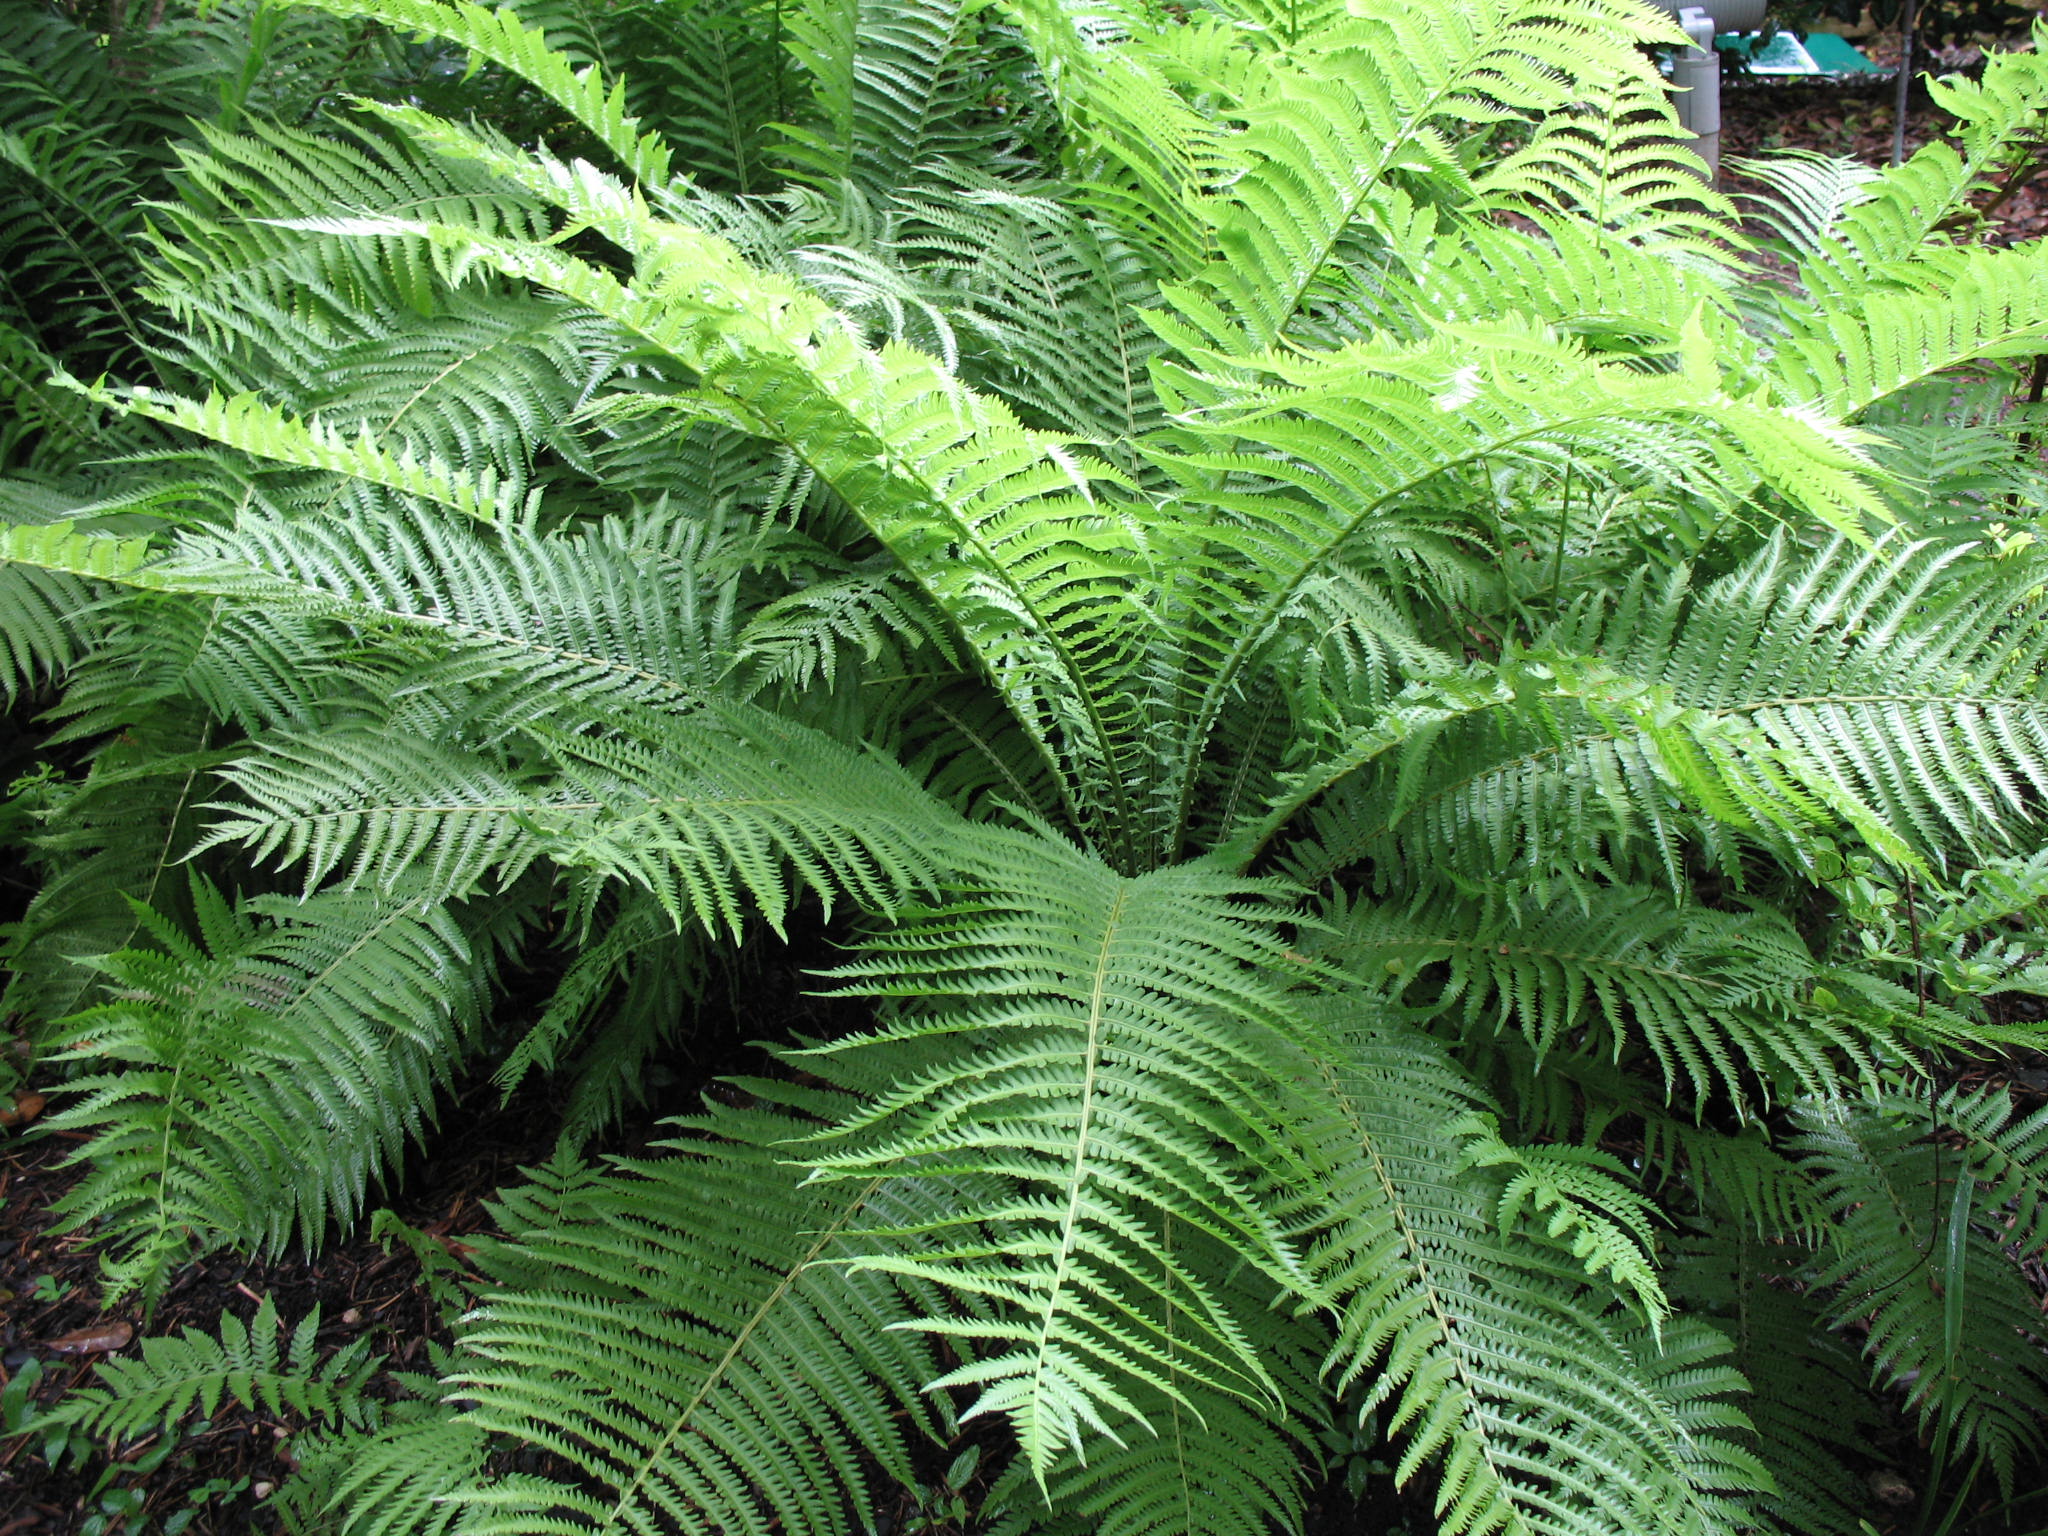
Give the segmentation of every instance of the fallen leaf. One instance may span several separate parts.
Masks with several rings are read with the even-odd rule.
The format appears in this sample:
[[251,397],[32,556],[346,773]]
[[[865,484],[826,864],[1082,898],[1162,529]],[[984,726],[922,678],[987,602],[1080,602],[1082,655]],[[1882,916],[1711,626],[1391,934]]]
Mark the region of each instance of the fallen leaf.
[[28,1124],[39,1116],[46,1103],[45,1097],[39,1093],[20,1091],[13,1095],[11,1101],[0,1103],[0,1126]]
[[48,1342],[44,1347],[59,1354],[79,1355],[115,1351],[125,1347],[132,1341],[134,1331],[131,1324],[124,1322],[88,1326],[74,1330]]

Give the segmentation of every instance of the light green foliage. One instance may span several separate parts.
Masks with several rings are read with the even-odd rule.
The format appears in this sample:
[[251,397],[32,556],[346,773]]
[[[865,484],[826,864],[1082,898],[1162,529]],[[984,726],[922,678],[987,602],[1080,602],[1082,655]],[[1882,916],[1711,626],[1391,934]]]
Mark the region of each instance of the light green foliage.
[[[2040,121],[2042,55],[1992,59],[1980,84],[1941,86],[1963,128],[1889,173],[1796,159],[1763,170],[1768,283],[1728,203],[1692,178],[1646,49],[1673,34],[1627,0],[899,4],[873,0],[314,0],[176,24],[234,65],[163,151],[97,86],[0,122],[0,196],[34,212],[8,230],[33,293],[0,293],[0,389],[19,405],[0,485],[0,690],[27,742],[1,825],[46,882],[6,942],[10,984],[85,1170],[65,1212],[100,1241],[114,1288],[159,1295],[193,1254],[317,1245],[397,1172],[459,1073],[562,1089],[558,1152],[498,1196],[454,1343],[387,1413],[342,1406],[365,1365],[263,1355],[269,1332],[167,1343],[60,1412],[114,1434],[224,1389],[330,1415],[282,1506],[300,1528],[348,1533],[859,1532],[896,1507],[1016,1536],[1179,1536],[1298,1529],[1326,1449],[1380,1454],[1448,1536],[1851,1533],[1865,1517],[1861,1457],[1888,1414],[2011,1487],[2039,1470],[2048,1370],[2022,1261],[2048,1243],[2041,1115],[1945,1085],[1968,1055],[2032,1039],[2005,999],[2041,988],[2048,588],[2018,369],[2048,346],[2042,250],[1970,240]],[[721,1027],[770,1035],[768,1064],[634,1159],[584,1156]],[[754,1013],[745,974],[763,940],[843,944],[812,1037]],[[319,43],[316,89],[277,63],[290,37]],[[46,288],[78,306],[70,334],[30,324]],[[51,80],[91,72],[44,17]]]

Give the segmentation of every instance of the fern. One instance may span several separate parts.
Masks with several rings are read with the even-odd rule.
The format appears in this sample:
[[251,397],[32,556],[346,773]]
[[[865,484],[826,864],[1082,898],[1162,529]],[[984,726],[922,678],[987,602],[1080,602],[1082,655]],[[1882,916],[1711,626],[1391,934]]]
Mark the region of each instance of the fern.
[[[2013,1123],[2002,1093],[1991,1090],[1973,1096],[1951,1091],[1932,1107],[1899,1093],[1864,1104],[1841,1100],[1817,1102],[1802,1112],[1802,1142],[1839,1224],[1832,1257],[1819,1279],[1835,1291],[1831,1310],[1838,1325],[1867,1317],[1866,1355],[1880,1385],[1910,1384],[1905,1395],[1924,1421],[1944,1424],[1962,1445],[1981,1451],[2003,1487],[2011,1488],[2020,1458],[2036,1446],[2048,1375],[2034,1298],[2012,1265],[2010,1244],[2029,1252],[2040,1245],[2042,1115]],[[1962,1138],[1957,1151],[1926,1140],[1930,1107],[1935,1128]],[[2016,1200],[2011,1216],[2000,1208]]]
[[202,1420],[212,1418],[226,1402],[263,1414],[291,1414],[324,1427],[365,1427],[378,1419],[377,1406],[364,1390],[377,1364],[367,1338],[354,1341],[322,1360],[317,1354],[318,1308],[307,1314],[280,1342],[283,1326],[273,1299],[266,1296],[248,1324],[230,1314],[222,1317],[218,1339],[192,1328],[179,1335],[144,1338],[139,1359],[108,1359],[96,1367],[97,1385],[72,1392],[59,1404],[36,1415],[24,1428],[30,1434],[66,1427],[118,1443],[176,1424],[195,1412]]
[[1189,867],[1127,880],[1053,840],[980,835],[966,867],[978,878],[947,906],[909,916],[839,978],[855,994],[953,999],[822,1056],[887,1059],[913,1045],[971,1035],[975,1048],[916,1071],[891,1072],[898,1085],[807,1150],[812,1167],[838,1181],[909,1167],[911,1180],[969,1167],[1001,1174],[1015,1192],[983,1209],[960,1209],[923,1227],[946,1240],[930,1258],[874,1254],[857,1267],[908,1276],[1002,1310],[985,1317],[926,1317],[919,1327],[984,1347],[944,1382],[980,1388],[969,1414],[1007,1414],[1033,1472],[1042,1482],[1062,1452],[1084,1455],[1088,1430],[1122,1441],[1118,1420],[1137,1419],[1136,1383],[1186,1408],[1197,1384],[1258,1400],[1275,1391],[1254,1342],[1253,1319],[1228,1306],[1165,1246],[1166,1223],[1183,1221],[1262,1269],[1284,1277],[1297,1262],[1221,1148],[1256,1134],[1258,1095],[1271,1084],[1260,1037],[1290,1028],[1285,1002],[1242,964],[1279,959],[1270,890]]
[[[507,1196],[499,1221],[519,1239],[485,1244],[475,1257],[487,1280],[477,1308],[460,1330],[450,1387],[460,1413],[401,1432],[343,1482],[350,1536],[407,1529],[429,1495],[461,1511],[463,1531],[657,1531],[670,1521],[738,1532],[860,1530],[871,1467],[907,1481],[911,1445],[946,1433],[944,1399],[920,1392],[934,1370],[930,1347],[911,1330],[916,1285],[844,1267],[861,1250],[852,1232],[880,1220],[913,1225],[929,1199],[921,1188],[886,1179],[804,1184],[776,1147],[833,1109],[832,1100],[754,1084],[757,1106],[709,1111],[657,1159],[624,1164],[606,1175],[560,1166],[539,1170],[536,1186]],[[493,1433],[546,1445],[573,1474],[488,1473],[482,1458]],[[577,1348],[564,1353],[563,1317],[578,1318]]]
[[1716,1530],[1743,1519],[1734,1492],[1754,1485],[1759,1468],[1732,1435],[1744,1422],[1717,1398],[1740,1389],[1740,1377],[1708,1362],[1727,1352],[1726,1342],[1695,1324],[1657,1344],[1608,1318],[1596,1294],[1576,1290],[1577,1268],[1565,1253],[1506,1239],[1493,1219],[1494,1190],[1459,1164],[1449,1132],[1474,1107],[1474,1091],[1426,1040],[1398,1027],[1370,1028],[1333,1011],[1332,1024],[1344,1030],[1344,1052],[1332,1062],[1329,1105],[1304,1127],[1326,1162],[1328,1228],[1315,1253],[1316,1274],[1339,1315],[1330,1369],[1339,1384],[1368,1383],[1367,1409],[1387,1405],[1387,1427],[1406,1439],[1396,1476],[1407,1481],[1434,1457],[1442,1460],[1436,1507],[1446,1531]]
[[[126,1430],[248,1388],[327,1413],[280,1518],[353,1532],[862,1530],[934,1466],[1004,1534],[1300,1530],[1325,1448],[1387,1453],[1453,1536],[1856,1528],[1853,1426],[1917,1414],[1941,1460],[1979,1458],[2012,1484],[2038,1465],[2039,1329],[2016,1257],[2044,1240],[2040,1125],[1947,1084],[1963,1055],[2027,1039],[1994,999],[2040,986],[2038,804],[2048,784],[2037,475],[2007,365],[2044,345],[2038,250],[1967,247],[2039,137],[2039,58],[1945,87],[1958,136],[1891,173],[1779,164],[1765,218],[1797,280],[1761,286],[1724,203],[1692,179],[1644,48],[1673,34],[1632,0],[1207,0],[1202,4],[332,0],[228,4],[105,39],[38,12],[0,112],[0,387],[18,422],[0,431],[0,688],[24,746],[0,830],[45,884],[8,936],[9,992],[83,1142],[70,1218],[99,1232],[115,1289],[157,1295],[192,1254],[316,1244],[396,1172],[458,1069],[546,1089],[563,1111],[557,1155],[498,1198],[454,1348],[392,1392],[239,1333],[151,1346],[139,1374],[64,1412]],[[777,1081],[741,1079],[643,1159],[583,1160],[677,1052],[725,1049],[719,956],[763,930],[850,943],[824,1039],[775,1040]],[[1842,1434],[1798,1419],[1807,1392],[1846,1395]]]
[[116,998],[76,1017],[66,1040],[73,1052],[127,1068],[78,1080],[79,1099],[51,1122],[62,1129],[93,1128],[88,1171],[60,1205],[70,1223],[102,1222],[120,1256],[107,1265],[114,1295],[140,1288],[153,1303],[176,1266],[198,1252],[229,1244],[278,1252],[294,1237],[316,1243],[330,1219],[347,1220],[361,1208],[369,1187],[424,1130],[433,1098],[463,1054],[486,988],[488,956],[474,957],[460,929],[445,914],[396,894],[380,900],[331,892],[302,903],[259,898],[234,911],[220,893],[200,885],[193,890],[197,943],[148,911],[141,918],[160,949],[123,951],[103,961]]

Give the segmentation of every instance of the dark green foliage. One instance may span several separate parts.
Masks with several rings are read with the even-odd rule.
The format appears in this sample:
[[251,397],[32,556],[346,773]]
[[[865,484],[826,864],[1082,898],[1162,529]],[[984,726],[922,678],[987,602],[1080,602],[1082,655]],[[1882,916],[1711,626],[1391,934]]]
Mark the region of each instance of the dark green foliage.
[[[2040,1114],[1950,1083],[1969,1056],[2034,1040],[2007,1008],[2045,983],[2048,587],[2016,368],[2048,346],[2043,251],[1971,245],[1979,201],[2032,145],[2048,83],[2038,51],[1944,89],[1961,129],[1888,174],[1795,160],[1767,173],[1771,283],[1723,200],[1690,178],[1645,50],[1671,34],[1624,0],[1125,5],[314,0],[175,20],[133,58],[180,88],[229,42],[240,62],[158,149],[103,80],[9,127],[23,273],[72,329],[0,331],[22,413],[0,488],[0,674],[35,761],[0,822],[46,881],[9,938],[10,992],[85,1168],[66,1213],[102,1245],[113,1287],[157,1295],[194,1253],[317,1245],[399,1170],[459,1072],[564,1089],[558,1153],[500,1195],[453,1344],[403,1402],[347,1407],[362,1367],[188,1338],[55,1412],[108,1436],[229,1386],[329,1416],[281,1506],[296,1529],[350,1532],[859,1532],[909,1493],[1009,1536],[1295,1530],[1327,1447],[1379,1447],[1451,1536],[1858,1531],[1870,1443],[1924,1427],[1933,1455],[2017,1488],[2040,1471],[2048,1360],[2024,1265],[2048,1243]],[[690,1050],[730,1051],[729,990],[771,1063],[636,1158],[584,1156]],[[801,939],[834,922],[816,1037],[754,1012],[720,958],[764,930]],[[73,155],[93,198],[32,204]]]

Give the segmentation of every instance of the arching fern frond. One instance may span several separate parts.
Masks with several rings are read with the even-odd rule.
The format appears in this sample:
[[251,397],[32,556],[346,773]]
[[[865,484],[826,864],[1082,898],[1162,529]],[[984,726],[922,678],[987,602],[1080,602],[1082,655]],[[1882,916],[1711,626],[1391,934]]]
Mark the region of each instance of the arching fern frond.
[[[911,1482],[910,1448],[942,1437],[949,1426],[945,1397],[924,1390],[940,1369],[933,1346],[911,1325],[930,1302],[923,1286],[847,1266],[864,1251],[852,1232],[874,1224],[913,1228],[974,1197],[939,1180],[806,1181],[787,1161],[786,1143],[844,1108],[843,1101],[767,1084],[747,1084],[757,1100],[749,1109],[716,1108],[679,1126],[687,1135],[602,1174],[557,1162],[495,1202],[502,1239],[480,1243],[474,1261],[486,1279],[478,1306],[460,1327],[445,1390],[461,1412],[387,1440],[391,1452],[347,1481],[350,1536],[413,1530],[384,1516],[394,1506],[425,1512],[412,1481],[460,1512],[464,1536],[528,1536],[537,1529],[647,1536],[682,1525],[752,1536],[791,1531],[842,1536],[867,1528],[877,1478]],[[488,1472],[481,1463],[493,1437],[551,1452],[563,1472]]]
[[1574,904],[1485,907],[1476,902],[1439,896],[1400,911],[1361,902],[1337,905],[1325,915],[1335,931],[1321,946],[1330,958],[1408,1007],[1453,1019],[1475,1038],[1509,1027],[1527,1035],[1539,1062],[1553,1050],[1620,1056],[1648,1049],[1669,1089],[1684,1085],[1703,1098],[1721,1092],[1740,1102],[1749,1097],[1751,1072],[1806,1087],[1834,1080],[1836,1051],[1867,1052],[1852,1025],[1804,1006],[1819,967],[1789,922],[1764,912],[1716,912],[1681,904],[1654,888],[1605,887],[1585,893],[1590,910]]
[[1444,1532],[1575,1533],[1714,1532],[1744,1524],[1743,1501],[1767,1476],[1734,1436],[1744,1421],[1726,1400],[1742,1379],[1720,1362],[1728,1343],[1700,1324],[1667,1325],[1662,1346],[1606,1314],[1606,1302],[1564,1253],[1504,1236],[1492,1220],[1499,1182],[1460,1163],[1451,1128],[1474,1109],[1476,1093],[1426,1036],[1397,1026],[1360,1026],[1333,1003],[1330,1023],[1345,1032],[1345,1048],[1327,1074],[1327,1098],[1308,1114],[1302,1133],[1320,1150],[1319,1196],[1304,1215],[1325,1229],[1313,1265],[1339,1323],[1328,1371],[1339,1385],[1367,1384],[1366,1408],[1386,1408],[1388,1429],[1407,1440],[1395,1472],[1405,1482],[1439,1461],[1437,1510]]
[[[1271,1218],[1254,1198],[1236,1149],[1262,1143],[1260,1099],[1272,1091],[1273,1042],[1290,1029],[1289,1005],[1259,969],[1281,963],[1279,891],[1191,864],[1128,879],[1052,838],[983,830],[975,837],[965,885],[946,906],[916,913],[868,942],[866,956],[836,974],[852,994],[924,1000],[873,1034],[806,1053],[802,1060],[866,1062],[871,1073],[908,1057],[893,1086],[801,1154],[835,1182],[896,1174],[915,1182],[963,1169],[1006,1183],[1006,1193],[917,1229],[939,1240],[932,1252],[875,1252],[856,1267],[917,1278],[986,1313],[926,1316],[915,1326],[972,1347],[976,1357],[943,1380],[979,1390],[969,1414],[1006,1414],[1035,1477],[1046,1482],[1062,1455],[1085,1456],[1095,1435],[1130,1444],[1162,1427],[1141,1417],[1140,1397],[1197,1411],[1198,1390],[1268,1400],[1276,1389],[1263,1358],[1260,1317],[1209,1285],[1171,1246],[1172,1226],[1191,1225],[1259,1271],[1285,1276],[1295,1263]],[[890,1246],[915,1234],[877,1228]]]
[[660,187],[669,180],[672,153],[657,135],[639,132],[639,123],[628,113],[625,87],[607,80],[595,62],[577,66],[567,56],[550,48],[545,29],[528,26],[514,7],[494,7],[439,0],[287,0],[338,15],[365,18],[397,29],[444,39],[515,74],[567,112],[641,182]]

